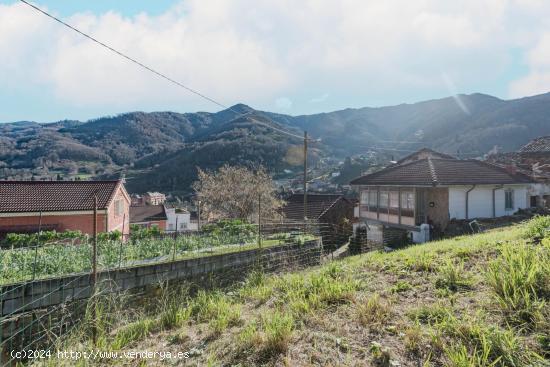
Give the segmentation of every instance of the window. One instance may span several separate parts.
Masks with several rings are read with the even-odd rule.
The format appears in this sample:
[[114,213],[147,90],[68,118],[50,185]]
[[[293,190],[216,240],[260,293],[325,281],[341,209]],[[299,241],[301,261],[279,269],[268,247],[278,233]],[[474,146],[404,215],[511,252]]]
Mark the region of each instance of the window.
[[173,230],[174,228],[174,224],[169,224],[169,230]]
[[514,206],[514,191],[510,189],[505,191],[505,210],[513,210]]
[[390,207],[393,208],[398,208],[399,206],[399,195],[397,191],[391,191],[389,192],[390,200]]
[[389,196],[389,192],[387,191],[380,191],[380,196],[379,207],[382,208],[387,208],[388,206]]
[[369,190],[363,190],[361,193],[361,204],[368,204]]
[[369,190],[368,199],[368,203],[369,207],[373,207],[376,208],[377,206],[377,191],[375,190]]
[[403,216],[407,216],[412,217],[414,214],[414,193],[409,191],[404,191],[406,192],[401,192],[401,215]]
[[115,202],[114,207],[115,215],[118,216],[122,215],[123,213],[123,202],[121,199],[117,199]]

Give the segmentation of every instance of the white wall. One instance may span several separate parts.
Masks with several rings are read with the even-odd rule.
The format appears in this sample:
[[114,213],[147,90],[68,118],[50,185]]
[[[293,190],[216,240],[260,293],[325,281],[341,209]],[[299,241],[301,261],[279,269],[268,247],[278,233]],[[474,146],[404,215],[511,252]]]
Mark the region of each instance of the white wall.
[[[519,209],[526,208],[530,205],[527,199],[527,185],[504,185],[504,187],[495,191],[495,212],[497,217],[514,214]],[[478,218],[487,218],[493,216],[492,191],[495,186],[484,185],[475,187],[469,194],[469,219]],[[449,210],[450,218],[465,219],[465,207],[466,193],[472,186],[455,186],[449,188]],[[504,193],[506,189],[514,189],[514,206],[512,210],[505,211],[505,195]]]
[[184,231],[197,230],[197,223],[191,223],[190,217],[190,213],[186,212],[180,213],[176,213],[174,208],[166,208],[167,221],[166,230],[169,231],[176,231],[176,222],[178,231]]

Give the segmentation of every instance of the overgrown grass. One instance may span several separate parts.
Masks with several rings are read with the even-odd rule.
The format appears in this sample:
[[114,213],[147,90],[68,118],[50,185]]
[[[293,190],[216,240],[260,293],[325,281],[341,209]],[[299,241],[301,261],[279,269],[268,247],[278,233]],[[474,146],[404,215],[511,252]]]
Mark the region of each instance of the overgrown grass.
[[504,312],[508,321],[513,325],[524,327],[536,327],[543,319],[542,311],[550,297],[550,252],[548,248],[524,243],[516,243],[503,246],[499,257],[490,263],[487,273],[488,284],[492,287],[497,304]]
[[[131,324],[118,327],[106,337],[111,345],[123,349],[146,343],[161,331],[179,336],[189,328],[193,328],[194,339],[176,347],[192,348],[196,345],[206,345],[204,353],[189,362],[195,365],[360,365],[394,365],[475,366],[534,366],[550,356],[549,298],[550,290],[550,240],[534,241],[525,234],[530,227],[544,228],[544,221],[536,219],[525,225],[418,245],[389,253],[375,252],[292,273],[268,275],[259,271],[252,272],[242,284],[227,291],[218,290],[202,291],[172,303],[167,299],[156,313]],[[334,340],[346,340],[345,350]],[[531,233],[547,233],[530,229]],[[437,298],[443,292],[446,298]]]

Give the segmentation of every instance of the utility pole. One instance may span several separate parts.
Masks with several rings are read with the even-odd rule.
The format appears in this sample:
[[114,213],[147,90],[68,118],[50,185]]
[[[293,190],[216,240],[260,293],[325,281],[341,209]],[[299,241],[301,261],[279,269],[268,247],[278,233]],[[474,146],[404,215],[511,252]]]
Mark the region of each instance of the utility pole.
[[304,131],[304,164],[303,181],[304,203],[304,221],[307,221],[307,153],[308,145],[307,147],[308,139],[307,131]]

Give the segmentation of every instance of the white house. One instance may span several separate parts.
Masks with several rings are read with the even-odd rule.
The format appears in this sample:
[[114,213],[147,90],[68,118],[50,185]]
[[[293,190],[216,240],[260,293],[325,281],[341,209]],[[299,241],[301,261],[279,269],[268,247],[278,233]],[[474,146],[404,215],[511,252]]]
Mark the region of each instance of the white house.
[[194,231],[198,230],[198,221],[191,218],[191,213],[184,209],[174,208],[166,208],[167,224],[166,231],[170,232],[181,231]]
[[528,193],[533,181],[529,176],[481,161],[446,158],[427,154],[423,158],[410,160],[406,163],[393,165],[380,171],[357,178],[350,183],[361,193],[359,207],[356,213],[360,222],[366,223],[371,231],[371,239],[385,240],[385,232],[406,233],[411,236],[415,242],[423,242],[429,239],[429,231],[443,232],[451,219],[493,218],[513,214],[519,209],[530,207]]

